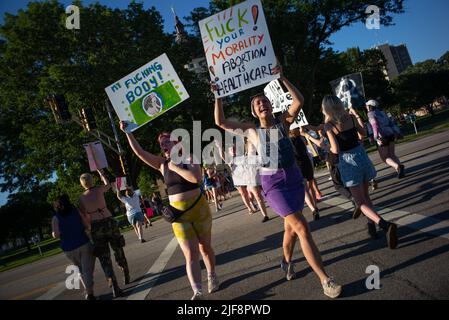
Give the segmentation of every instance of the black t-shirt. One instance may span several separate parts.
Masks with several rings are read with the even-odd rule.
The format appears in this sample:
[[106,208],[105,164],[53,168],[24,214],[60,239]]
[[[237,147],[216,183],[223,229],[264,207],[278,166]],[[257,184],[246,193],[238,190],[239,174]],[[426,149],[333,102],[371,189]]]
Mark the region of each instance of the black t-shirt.
[[308,154],[307,148],[304,142],[301,137],[293,137],[295,138],[291,138],[293,144],[296,152],[296,156],[297,160],[301,162],[304,161],[310,161]]

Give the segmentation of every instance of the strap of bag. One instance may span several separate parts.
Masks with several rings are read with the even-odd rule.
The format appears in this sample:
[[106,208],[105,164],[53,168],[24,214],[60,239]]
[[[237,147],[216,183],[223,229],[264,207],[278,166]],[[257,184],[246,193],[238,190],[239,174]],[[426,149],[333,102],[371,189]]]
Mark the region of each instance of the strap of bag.
[[[183,214],[190,210],[198,203],[201,198],[203,194],[201,192],[199,196],[192,205],[187,209],[182,211],[182,215]],[[179,210],[175,208],[176,210],[181,211]]]

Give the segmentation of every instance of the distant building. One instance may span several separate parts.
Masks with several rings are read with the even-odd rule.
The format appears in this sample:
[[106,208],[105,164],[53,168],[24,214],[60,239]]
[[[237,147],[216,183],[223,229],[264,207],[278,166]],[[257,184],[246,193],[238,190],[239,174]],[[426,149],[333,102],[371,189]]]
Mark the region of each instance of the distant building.
[[406,69],[413,64],[407,48],[405,44],[402,44],[398,46],[391,46],[386,44],[376,47],[381,51],[385,57],[387,61],[387,66],[386,75],[389,81],[394,79]]
[[192,60],[187,64],[183,67],[189,71],[196,73],[197,75],[200,74],[207,73],[207,63],[206,58],[202,57],[200,58],[196,58]]

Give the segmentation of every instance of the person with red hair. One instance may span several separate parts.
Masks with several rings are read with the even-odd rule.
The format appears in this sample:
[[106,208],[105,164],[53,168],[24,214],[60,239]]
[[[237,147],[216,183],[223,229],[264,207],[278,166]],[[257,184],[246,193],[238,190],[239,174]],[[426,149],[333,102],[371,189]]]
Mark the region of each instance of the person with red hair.
[[[215,272],[215,254],[211,244],[212,217],[207,200],[201,192],[199,186],[202,181],[201,167],[197,164],[193,163],[191,155],[182,155],[188,163],[176,164],[172,161],[172,150],[178,142],[171,140],[170,134],[166,132],[159,134],[158,141],[164,156],[158,156],[145,151],[140,145],[132,133],[127,132],[127,123],[121,120],[120,125],[121,130],[126,133],[129,144],[136,155],[145,163],[162,174],[167,188],[168,196],[171,207],[183,212],[172,224],[173,233],[177,239],[185,258],[187,274],[194,294],[191,300],[199,300],[203,298],[201,275],[201,268],[199,258],[201,253],[208,275],[208,292],[212,293],[219,289],[219,282]],[[182,147],[179,152],[183,152]]]

